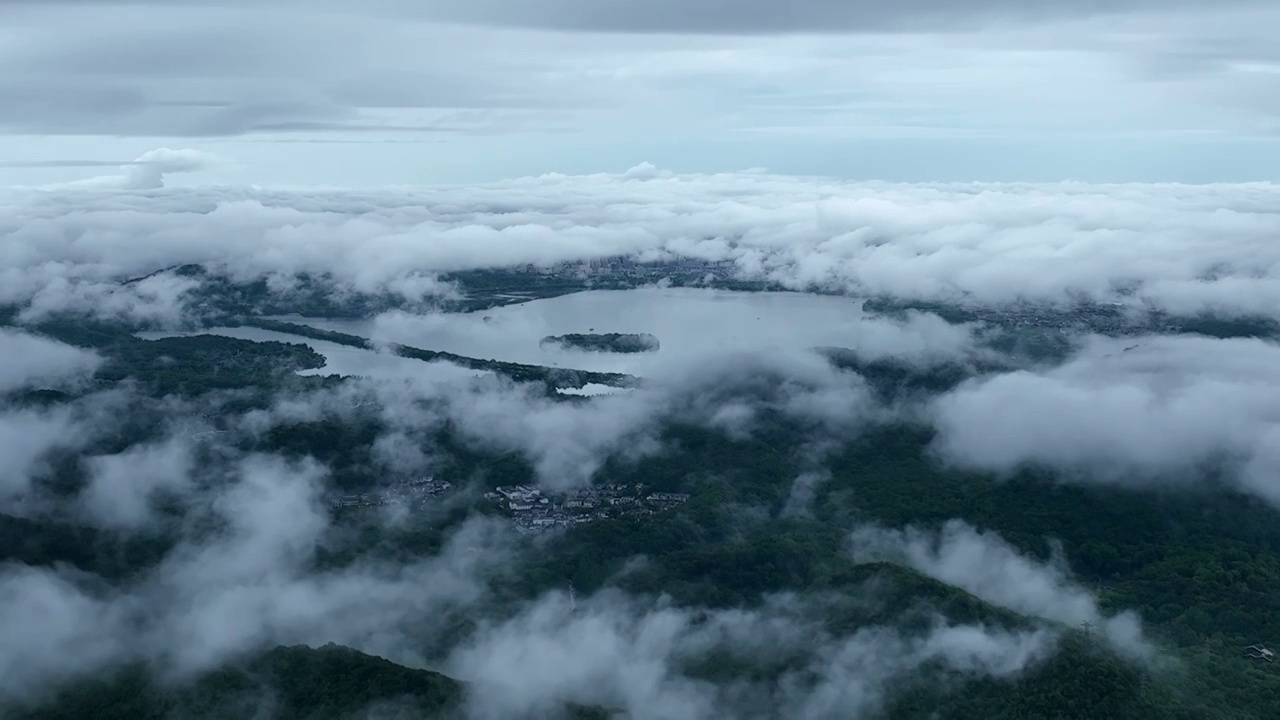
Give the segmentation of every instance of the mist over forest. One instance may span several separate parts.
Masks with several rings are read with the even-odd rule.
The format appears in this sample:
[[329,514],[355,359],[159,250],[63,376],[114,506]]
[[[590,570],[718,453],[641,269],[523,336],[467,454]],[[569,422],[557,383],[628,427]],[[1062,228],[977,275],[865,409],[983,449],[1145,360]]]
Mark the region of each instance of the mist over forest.
[[[886,186],[757,175],[703,177],[648,171],[617,176],[557,177],[421,194],[107,188],[6,191],[1,466],[0,682],[14,717],[628,717],[633,718],[1266,717],[1280,690],[1270,665],[1244,652],[1280,637],[1270,585],[1278,579],[1280,369],[1274,215],[1261,209],[1266,188],[1131,186],[1122,202],[1091,186]],[[1235,203],[1235,223],[1211,232],[1223,203]],[[636,202],[674,212],[635,216]]]
[[1259,0],[1082,2],[801,0],[432,0],[0,0],[0,719],[236,720],[1275,720],[1280,700],[1280,243],[1280,5]]

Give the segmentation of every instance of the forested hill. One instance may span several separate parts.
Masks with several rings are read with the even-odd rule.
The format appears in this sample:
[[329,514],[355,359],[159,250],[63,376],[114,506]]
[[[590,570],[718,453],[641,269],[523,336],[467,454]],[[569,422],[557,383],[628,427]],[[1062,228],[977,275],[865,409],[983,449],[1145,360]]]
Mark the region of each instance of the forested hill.
[[304,646],[278,647],[250,661],[221,668],[188,685],[170,686],[160,683],[144,665],[130,665],[111,676],[70,686],[44,707],[15,711],[13,720],[69,720],[218,719],[270,717],[276,720],[343,720],[372,712],[378,718],[459,718],[464,691],[460,683],[439,673],[403,667],[387,660],[331,644],[315,649]]
[[[226,666],[183,685],[164,684],[143,664],[130,665],[111,675],[72,685],[38,708],[6,708],[0,704],[0,714],[13,720],[241,720],[247,718],[279,720],[457,720],[468,716],[464,705],[467,693],[466,685],[437,672],[409,668],[346,647],[330,644],[321,647],[279,646],[249,661]],[[557,716],[566,720],[606,720],[610,714],[601,708],[569,704]]]
[[[143,665],[130,665],[111,675],[72,685],[38,708],[10,708],[5,716],[17,720],[222,720],[260,717],[275,720],[348,720],[374,718],[379,720],[460,719],[466,716],[467,686],[439,673],[403,667],[387,660],[331,644],[317,649],[304,646],[278,647],[247,662],[226,666],[185,685],[165,685]],[[1180,708],[1164,685],[1148,683],[1138,669],[1110,655],[1077,633],[1067,638],[1056,657],[1014,681],[971,680],[943,675],[895,694],[883,716],[889,720],[922,720],[934,718],[985,720],[1025,720],[1031,718],[1123,718],[1127,720],[1193,719],[1206,716]],[[605,720],[618,715],[598,707],[567,705],[551,717],[567,720]],[[725,666],[708,662],[699,672],[709,677],[741,669]]]
[[660,342],[656,336],[646,333],[633,334],[623,333],[574,333],[556,336],[543,337],[540,344],[594,352],[607,352],[628,354],[654,352],[660,349]]
[[[315,384],[324,382],[319,378],[299,379],[297,371],[323,367],[325,358],[303,343],[259,342],[214,335],[199,335],[148,340],[136,338],[129,326],[80,318],[51,318],[24,329],[69,345],[96,351],[105,360],[93,377],[92,387],[102,387],[126,380],[133,381],[154,396],[174,394],[191,396],[213,391],[253,388],[266,389],[287,385]],[[0,326],[7,319],[0,313]]]

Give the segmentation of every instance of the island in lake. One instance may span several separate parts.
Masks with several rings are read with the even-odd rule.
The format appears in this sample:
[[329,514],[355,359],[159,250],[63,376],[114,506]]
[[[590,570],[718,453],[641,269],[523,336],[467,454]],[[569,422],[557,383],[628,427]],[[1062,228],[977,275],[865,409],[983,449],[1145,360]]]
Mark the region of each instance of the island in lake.
[[541,341],[542,345],[556,345],[567,348],[598,352],[633,353],[656,352],[660,346],[658,338],[649,333],[629,334],[624,333],[582,334],[575,333],[556,336],[546,336]]

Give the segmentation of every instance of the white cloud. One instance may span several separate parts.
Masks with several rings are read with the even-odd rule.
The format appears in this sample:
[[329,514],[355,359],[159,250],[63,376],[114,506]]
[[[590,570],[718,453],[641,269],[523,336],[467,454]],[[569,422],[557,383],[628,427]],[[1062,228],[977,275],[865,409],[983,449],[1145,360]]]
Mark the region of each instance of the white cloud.
[[[319,496],[324,470],[311,461],[293,463],[262,455],[233,460],[228,475],[196,489],[185,482],[192,450],[177,438],[90,460],[90,485],[79,500],[81,509],[111,528],[140,528],[150,520],[146,498],[160,488],[188,489],[182,503],[197,521],[186,523],[178,543],[158,564],[115,587],[61,568],[0,567],[0,685],[12,699],[29,697],[60,682],[135,660],[149,661],[167,673],[192,673],[276,644],[338,642],[415,666],[425,662],[421,645],[443,629],[441,613],[484,602],[487,577],[510,566],[512,536],[501,521],[473,519],[454,532],[439,555],[406,562],[365,560],[343,568],[316,569],[314,549],[331,540],[329,521]],[[627,708],[634,717],[757,717],[761,707],[797,710],[798,716],[813,719],[874,713],[896,680],[934,663],[963,674],[1008,677],[1046,657],[1053,649],[1053,634],[1045,631],[1013,632],[980,626],[939,623],[923,634],[868,627],[847,638],[827,635],[806,602],[787,596],[770,599],[763,609],[701,612],[605,594],[587,598],[575,612],[563,595],[553,593],[482,629],[471,641],[455,649],[445,669],[474,684],[471,709],[477,717],[519,716],[571,701]],[[768,649],[802,652],[812,658],[773,688],[715,686],[686,676],[684,661],[719,647],[750,656]],[[351,407],[371,390],[401,399],[386,417],[411,425],[421,399],[385,383],[362,383],[353,388],[298,401],[274,411],[297,419]],[[261,413],[245,427],[261,429],[272,421]]]
[[1211,469],[1225,467],[1229,483],[1280,504],[1280,479],[1267,459],[1274,457],[1280,424],[1280,345],[1256,339],[1219,340],[1196,336],[1092,339],[1061,366],[1004,374],[969,382],[933,402],[932,415],[940,433],[935,445],[942,458],[966,467],[1008,473],[1031,465],[1064,471],[1068,478],[1152,485],[1186,483],[1213,476]]
[[[661,2],[640,13],[626,3],[484,1],[422,4],[383,0],[352,9],[340,3],[275,1],[258,8],[252,18],[224,2],[150,3],[144,18],[120,11],[119,2],[32,3],[7,17],[13,36],[0,51],[0,62],[14,70],[14,79],[0,86],[0,129],[33,135],[97,133],[146,137],[254,135],[384,139],[576,129],[585,136],[627,137],[646,129],[661,129],[687,140],[737,128],[791,128],[828,135],[927,132],[982,134],[993,129],[1035,135],[1207,130],[1244,135],[1274,116],[1267,73],[1240,71],[1277,60],[1264,29],[1275,23],[1275,9],[1262,2],[1119,2],[1085,8],[1069,3],[971,2],[962,13],[950,5],[922,0],[894,5],[807,0],[784,12],[770,3],[740,1],[730,13],[714,2]],[[496,50],[518,48],[519,62]]]
[[0,370],[0,394],[31,387],[47,387],[60,388],[84,379],[98,367],[101,359],[94,353],[12,328],[0,328],[0,357],[5,358]]
[[1131,611],[1109,616],[1100,609],[1096,596],[1072,578],[1064,567],[1044,564],[1020,553],[995,533],[980,531],[959,520],[951,520],[937,534],[913,528],[892,530],[876,527],[862,527],[851,535],[852,554],[857,562],[885,561],[903,564],[941,581],[963,589],[983,600],[1028,616],[1042,618],[1075,627],[1088,623],[1110,641],[1118,651],[1138,659],[1152,657],[1153,650],[1143,637],[1139,618]]
[[[631,167],[646,159],[661,165],[704,171],[766,166],[788,172],[910,179],[1025,178],[1274,179],[1277,76],[1264,70],[1279,61],[1268,30],[1277,23],[1277,8],[1264,0],[1088,3],[969,2],[962,11],[941,2],[841,3],[809,1],[793,6],[737,0],[731,13],[712,0],[656,3],[641,13],[626,3],[520,2],[411,3],[394,0],[349,4],[276,0],[254,6],[226,1],[149,3],[141,14],[129,0],[72,2],[8,0],[0,64],[12,72],[0,86],[0,154],[33,163],[132,157],[158,138],[173,138],[252,163],[258,181],[301,183],[375,183],[499,177],[550,170],[584,172]],[[5,176],[27,183],[39,171],[30,164]]]
[[1051,654],[1053,635],[1044,631],[1013,632],[972,625],[958,626],[939,624],[922,638],[905,638],[888,628],[872,628],[860,631],[848,640],[823,650],[824,660],[816,665],[818,686],[810,691],[791,691],[779,710],[807,720],[854,717],[876,717],[889,683],[926,663],[940,663],[948,669],[972,676],[1012,677]]
[[[105,320],[126,320],[150,326],[171,327],[181,324],[184,317],[184,301],[187,293],[199,285],[195,280],[168,274],[152,276],[126,285],[108,279],[100,281],[67,275],[68,267],[50,264],[33,270],[29,274],[15,279],[14,294],[5,299],[27,303],[18,318],[25,322],[35,322],[63,313],[79,314]],[[17,295],[24,289],[31,291],[30,296]]]
[[453,534],[440,555],[404,564],[368,561],[337,569],[315,570],[313,553],[330,525],[318,498],[320,470],[314,463],[290,464],[277,458],[253,456],[243,459],[225,491],[205,497],[216,529],[212,533],[191,531],[160,563],[122,586],[110,588],[62,568],[35,568],[13,564],[0,570],[0,668],[5,669],[0,685],[8,698],[26,697],[47,690],[53,683],[134,660],[150,660],[166,674],[205,671],[237,656],[282,644],[337,642],[414,665],[422,662],[419,652],[406,635],[412,622],[432,633],[443,628],[430,622],[446,609],[477,600],[482,590],[481,574],[506,562],[508,538],[498,523],[474,519]]
[[760,412],[773,411],[812,429],[815,438],[852,436],[881,412],[861,377],[834,369],[818,355],[803,350],[762,354],[732,352],[707,354],[695,362],[670,367],[640,388],[620,394],[598,396],[585,403],[572,403],[547,397],[541,384],[517,384],[492,375],[461,383],[427,376],[394,380],[360,380],[331,391],[285,398],[270,409],[248,413],[240,424],[245,432],[259,434],[279,423],[314,420],[327,416],[351,417],[364,402],[376,406],[387,427],[385,438],[374,447],[389,468],[422,460],[430,448],[426,434],[448,422],[463,440],[488,451],[519,452],[533,464],[539,483],[554,489],[582,486],[609,456],[632,459],[662,451],[658,436],[663,423],[675,420],[708,426],[739,439],[751,435]]
[[37,408],[0,408],[0,512],[19,515],[33,514],[44,508],[46,499],[32,484],[33,479],[50,469],[47,461],[53,452],[77,449],[101,433],[106,409],[111,403],[111,398],[92,396],[86,400],[71,406],[64,405],[49,409]]
[[129,164],[123,165],[121,174],[94,177],[48,187],[52,190],[66,189],[133,190],[151,190],[163,188],[165,175],[196,172],[213,167],[225,161],[211,153],[189,149],[158,148],[144,153]]
[[[9,191],[0,194],[4,301],[85,307],[100,299],[126,307],[95,284],[182,262],[221,265],[242,276],[319,271],[361,290],[397,288],[449,270],[590,258],[615,254],[670,253],[734,261],[743,276],[769,278],[795,288],[828,287],[859,293],[999,303],[1025,299],[1060,303],[1076,296],[1110,301],[1133,289],[1127,300],[1182,312],[1207,310],[1275,314],[1280,304],[1280,250],[1272,240],[1280,226],[1270,208],[1278,194],[1271,185],[897,185],[747,174],[626,179],[619,176],[542,176],[479,186],[377,191],[287,191],[229,187],[135,192],[113,190]],[[145,288],[160,307],[182,288]]]
[[[895,681],[935,661],[950,670],[975,676],[1011,677],[1048,655],[1053,647],[1053,634],[1043,631],[1011,632],[975,625],[950,625],[940,622],[923,634],[912,635],[887,627],[865,627],[846,637],[832,637],[806,616],[804,604],[785,596],[771,599],[761,609],[701,611],[638,602],[605,592],[573,605],[562,595],[552,592],[509,620],[481,629],[475,639],[455,652],[447,670],[472,684],[471,711],[473,718],[540,717],[567,701],[625,711],[628,717],[670,719],[793,717],[809,720],[874,717]],[[718,686],[685,674],[686,663],[717,649],[745,659],[759,659],[763,653],[779,659],[795,652],[810,658],[772,683]]]
[[191,477],[195,462],[192,447],[186,437],[172,437],[160,443],[137,445],[117,454],[86,458],[89,480],[79,497],[83,515],[95,525],[122,529],[138,529],[148,526],[153,520],[152,503],[163,493],[183,495],[193,490]]
[[41,693],[50,679],[96,670],[128,657],[127,632],[134,614],[127,603],[113,604],[103,603],[67,578],[44,570],[22,565],[0,566],[0,671],[7,701],[29,694]]

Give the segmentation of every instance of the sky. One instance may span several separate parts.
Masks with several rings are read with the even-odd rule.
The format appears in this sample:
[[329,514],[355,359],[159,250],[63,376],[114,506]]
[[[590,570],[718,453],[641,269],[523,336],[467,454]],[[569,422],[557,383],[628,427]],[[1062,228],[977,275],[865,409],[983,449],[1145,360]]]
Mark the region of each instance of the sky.
[[754,0],[426,0],[370,0],[356,4],[328,0],[0,0],[0,185],[56,183],[96,174],[93,168],[130,163],[158,146],[211,152],[223,161],[178,183],[371,186],[477,182],[546,173],[620,172],[645,161],[678,172],[768,171],[859,180],[962,181],[1218,182],[1280,179],[1280,48],[1274,41],[1280,7],[1264,0],[970,1]]

